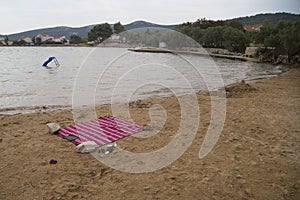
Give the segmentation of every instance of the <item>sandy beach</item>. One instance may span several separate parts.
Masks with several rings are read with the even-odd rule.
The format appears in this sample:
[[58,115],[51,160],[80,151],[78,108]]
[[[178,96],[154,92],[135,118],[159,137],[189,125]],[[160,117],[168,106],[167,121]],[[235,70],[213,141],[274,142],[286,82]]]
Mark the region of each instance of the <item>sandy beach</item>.
[[[75,145],[54,135],[49,134],[46,124],[50,122],[56,122],[63,126],[67,126],[73,123],[73,117],[70,110],[41,112],[28,114],[0,115],[0,149],[1,153],[0,172],[0,199],[139,199],[273,199],[300,199],[300,89],[299,85],[300,75],[300,68],[298,67],[281,76],[265,80],[261,80],[245,84],[236,84],[227,89],[228,94],[226,119],[222,133],[219,140],[213,150],[204,159],[199,159],[199,150],[210,122],[211,113],[210,96],[204,93],[197,94],[201,116],[197,134],[192,144],[180,158],[170,165],[154,172],[137,174],[122,172],[111,168],[103,164],[89,154],[75,153]],[[180,109],[176,96],[167,98],[147,99],[130,105],[130,113],[135,122],[142,126],[151,122],[148,113],[150,107],[155,104],[159,104],[167,110],[168,117],[162,130],[154,136],[146,139],[128,137],[116,142],[118,146],[133,152],[147,152],[161,148],[170,142],[178,129],[180,117]],[[97,116],[111,115],[110,105],[105,105],[97,108]],[[57,159],[57,164],[48,164],[51,158]]]

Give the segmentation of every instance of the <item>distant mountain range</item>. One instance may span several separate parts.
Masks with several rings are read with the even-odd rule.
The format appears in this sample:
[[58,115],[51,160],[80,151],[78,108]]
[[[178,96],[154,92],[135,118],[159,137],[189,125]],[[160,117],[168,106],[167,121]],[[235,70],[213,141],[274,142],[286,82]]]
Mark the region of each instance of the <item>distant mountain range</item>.
[[265,14],[259,14],[252,16],[241,17],[227,20],[225,21],[237,21],[244,25],[244,26],[246,25],[263,24],[266,20],[273,24],[276,24],[278,21],[283,20],[289,21],[300,20],[300,14],[296,14],[286,13],[282,12],[284,13],[277,13],[273,14],[269,13]]
[[55,36],[66,36],[68,39],[71,35],[75,34],[78,35],[83,38],[87,37],[87,33],[96,25],[89,25],[87,26],[75,28],[64,26],[62,26],[47,28],[38,29],[27,31],[14,34],[7,35],[10,40],[16,40],[20,38],[22,36],[27,36],[32,38],[33,37],[41,33],[47,34]]
[[[33,37],[41,33],[47,34],[55,36],[65,36],[68,38],[72,35],[77,35],[83,38],[87,38],[87,33],[96,25],[87,25],[89,26],[85,26],[76,28],[64,26],[53,27],[49,28],[45,28],[27,31],[19,33],[7,35],[10,40],[16,40],[23,36]],[[136,28],[155,27],[173,29],[177,25],[161,25],[148,22],[144,21],[136,21],[125,25],[124,24],[124,28],[127,30],[136,29]]]
[[[41,33],[49,34],[55,36],[66,36],[68,39],[71,35],[75,34],[83,38],[87,38],[87,33],[96,25],[90,25],[76,28],[64,26],[53,27],[33,30],[7,35],[10,40],[17,40],[22,36],[26,36],[33,37]],[[280,13],[276,13],[272,14],[259,14],[252,16],[243,17],[226,20],[227,22],[233,21],[237,21],[244,25],[248,25],[261,24],[266,20],[270,21],[271,23],[275,23],[281,20],[295,20],[300,19],[300,14]],[[175,25],[161,25],[148,22],[144,21],[137,21],[124,25],[125,29],[129,30],[137,28],[154,27],[173,29],[177,26]]]

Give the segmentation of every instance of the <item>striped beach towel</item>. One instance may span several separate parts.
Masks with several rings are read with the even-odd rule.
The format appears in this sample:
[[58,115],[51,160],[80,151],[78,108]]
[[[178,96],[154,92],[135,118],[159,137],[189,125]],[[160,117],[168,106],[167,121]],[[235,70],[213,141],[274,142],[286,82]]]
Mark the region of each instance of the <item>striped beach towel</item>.
[[81,123],[74,124],[60,129],[57,135],[63,138],[73,137],[72,142],[77,145],[87,141],[94,141],[97,145],[101,146],[115,141],[138,132],[141,130],[141,127],[138,125],[119,118],[113,117],[100,117],[99,119]]

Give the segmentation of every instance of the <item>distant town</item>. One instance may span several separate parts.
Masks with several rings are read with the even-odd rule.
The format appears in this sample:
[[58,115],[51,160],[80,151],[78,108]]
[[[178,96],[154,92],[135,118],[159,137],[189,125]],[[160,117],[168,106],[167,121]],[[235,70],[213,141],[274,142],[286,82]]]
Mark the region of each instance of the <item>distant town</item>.
[[[0,36],[0,46],[30,46],[51,45],[69,45],[81,43],[85,43],[88,45],[93,45],[98,41],[88,41],[80,38],[81,40],[80,42],[72,41],[70,43],[70,39],[65,36],[53,36],[49,34],[46,34],[42,33],[37,35],[32,38],[27,36],[22,36],[17,40],[10,40],[5,36]],[[126,38],[122,37],[118,34],[113,33],[108,40],[111,42],[116,43],[126,43]],[[74,36],[77,37],[74,34],[73,38]],[[72,35],[71,38],[72,39]]]
[[48,34],[44,34],[43,33],[39,34],[33,38],[26,36],[22,36],[17,40],[10,40],[6,37],[2,36],[2,38],[0,35],[0,42],[3,44],[1,45],[14,46],[12,45],[21,46],[32,46],[38,43],[51,44],[69,44],[69,40],[64,36],[53,36]]

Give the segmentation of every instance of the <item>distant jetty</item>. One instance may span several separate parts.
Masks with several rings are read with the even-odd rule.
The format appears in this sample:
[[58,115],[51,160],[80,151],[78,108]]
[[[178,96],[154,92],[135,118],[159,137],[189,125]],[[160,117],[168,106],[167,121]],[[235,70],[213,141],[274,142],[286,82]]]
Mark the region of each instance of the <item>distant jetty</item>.
[[203,56],[208,56],[217,58],[221,58],[234,60],[247,61],[256,62],[260,62],[258,59],[241,56],[233,55],[215,54],[211,53],[207,53],[191,51],[175,51],[163,48],[147,47],[138,47],[134,48],[130,48],[127,50],[137,52],[159,53],[163,53],[182,54],[191,54]]
[[157,53],[174,53],[173,51],[166,49],[162,48],[148,47],[138,47],[136,48],[131,48],[127,49],[130,51],[139,52]]

